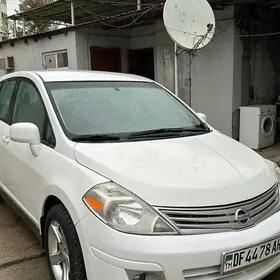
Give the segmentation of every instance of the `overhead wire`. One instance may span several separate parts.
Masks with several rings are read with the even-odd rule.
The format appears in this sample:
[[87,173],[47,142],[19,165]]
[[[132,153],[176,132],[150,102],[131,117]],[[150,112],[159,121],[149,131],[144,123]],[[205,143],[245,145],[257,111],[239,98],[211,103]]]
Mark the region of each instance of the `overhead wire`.
[[[215,36],[218,36],[223,33],[227,31],[225,30],[228,29],[230,25],[235,19],[234,17],[228,17],[230,18],[221,19],[218,21],[231,20],[228,25],[227,25],[225,29],[221,28],[216,26],[216,29],[222,30],[220,32],[215,34]],[[235,24],[236,28],[237,27],[243,18],[244,14],[244,11],[243,11],[240,17],[236,23]]]
[[[235,34],[234,37],[244,38],[255,37],[275,36],[280,35],[280,31],[278,31],[274,32],[259,33],[253,34]],[[222,33],[226,32],[226,29],[230,26],[231,22],[230,22],[228,26],[225,29],[217,27],[215,28],[221,30],[221,32],[215,34],[215,36],[219,36]],[[235,25],[237,28],[239,24],[243,19],[244,21],[244,10],[239,19],[235,24]],[[273,1],[277,4],[280,5],[280,2],[276,1]],[[233,20],[235,19],[233,18],[232,18]],[[229,17],[228,19],[230,19]]]
[[[94,16],[96,20],[99,20],[102,25],[107,26],[113,28],[121,29],[129,27],[136,23],[138,20],[144,16],[147,16],[148,13],[157,7],[161,6],[163,4],[141,4],[141,6],[145,6],[146,7],[140,15],[133,19],[130,23],[122,25],[123,26],[117,25],[109,24],[105,22],[110,16],[103,16],[99,14],[93,12],[74,2],[74,5],[78,7],[88,13]],[[233,36],[238,37],[254,37],[273,36],[280,35],[280,31],[276,31],[278,32],[263,33],[255,34],[236,34]],[[121,1],[96,0],[96,2],[107,4],[123,6],[123,5],[128,6],[137,6],[133,3],[129,3]],[[200,35],[180,30],[176,30],[195,37],[194,40],[198,38],[200,38],[205,35]],[[221,35],[219,34],[224,33],[231,23],[229,23],[228,27],[224,28],[224,29],[216,26],[215,28],[221,30],[221,32],[217,33],[215,33],[215,37]],[[243,18],[244,13],[243,12],[239,19],[235,24],[235,26],[239,26],[238,25]],[[221,19],[216,20],[218,21],[234,19],[233,17],[229,17],[230,18]],[[7,0],[7,2],[14,2],[12,1],[18,2],[15,0]],[[208,38],[208,34],[204,39],[204,41]],[[280,4],[278,1],[275,1],[276,4]],[[39,19],[34,19],[34,21],[39,21]],[[144,23],[145,19],[144,17],[143,21]],[[213,39],[210,40],[215,42]],[[40,19],[40,21],[44,21],[42,20]],[[62,24],[58,24],[56,25],[60,25]]]
[[280,31],[276,32],[267,33],[251,34],[247,34],[241,35],[243,34],[238,35],[235,35],[235,37],[258,37],[273,36],[280,35]]
[[[136,24],[137,20],[141,18],[147,14],[158,6],[161,6],[161,4],[151,5],[151,7],[149,8],[147,8],[138,16],[131,22],[127,24],[121,26],[117,25],[107,24],[109,23],[104,22],[106,19],[106,17],[102,16],[91,11],[78,4],[74,2],[74,6],[76,6],[83,10],[92,15],[98,20],[99,20],[102,25],[114,28],[121,29],[126,28],[132,26],[135,22]],[[108,15],[107,19],[109,17]]]
[[[111,17],[109,16],[104,16],[95,13],[74,2],[74,5],[85,11],[90,14],[94,16],[96,20],[100,21],[101,24],[112,28],[116,28],[120,29],[128,27],[136,23],[139,24],[140,24],[145,21],[145,19],[148,13],[155,8],[161,5],[162,4],[154,4],[148,5],[151,7],[149,8],[145,8],[145,10],[131,22],[122,26],[109,24],[105,22],[104,21]],[[56,22],[51,21],[51,24],[60,26],[67,25],[65,22],[65,24],[61,24]],[[31,20],[34,22],[38,21],[43,22],[45,21],[41,19],[35,19]],[[145,17],[144,18],[141,22],[137,22],[141,17]],[[110,1],[110,2],[119,4],[122,2]],[[49,20],[44,20],[46,21],[48,21]]]
[[[131,26],[139,19],[158,6],[163,5],[161,4],[141,4],[141,6],[147,6],[146,10],[130,23],[126,24],[122,26],[114,25],[103,22],[102,21],[106,20],[106,16],[105,18],[100,15],[86,9],[82,6],[74,2],[74,6],[75,5],[80,8],[96,17],[100,20],[103,25],[111,27],[120,29],[125,28]],[[276,32],[267,33],[251,34],[236,34],[233,36],[238,37],[254,37],[269,36],[273,36],[280,35],[280,31]],[[100,0],[96,2],[114,5],[120,5],[135,6],[135,4],[134,3],[130,3],[118,1],[117,1]],[[176,30],[195,37],[194,40],[198,38],[202,38],[200,37],[206,35],[199,35],[192,33],[180,30]],[[220,33],[216,33],[215,36],[219,36],[221,33],[226,32],[226,30],[229,26],[231,23],[224,29],[216,26],[215,28],[221,30],[221,32]],[[237,27],[243,18],[244,15],[244,12],[243,12],[238,20],[235,24]],[[234,20],[234,17],[227,17],[229,18],[219,19],[216,21],[223,21],[230,20],[230,19]],[[208,38],[209,38],[207,33],[207,35],[204,39],[203,42]],[[280,3],[276,1],[275,2],[275,3],[280,5]],[[215,42],[215,40],[211,39],[211,41]]]
[[[138,4],[125,2],[121,1],[102,0],[94,0],[95,4],[96,3],[107,4],[108,4],[116,6],[135,6]],[[141,3],[141,6],[150,6],[155,4],[152,3],[148,4],[144,3]],[[93,1],[93,0],[90,0],[92,1]]]

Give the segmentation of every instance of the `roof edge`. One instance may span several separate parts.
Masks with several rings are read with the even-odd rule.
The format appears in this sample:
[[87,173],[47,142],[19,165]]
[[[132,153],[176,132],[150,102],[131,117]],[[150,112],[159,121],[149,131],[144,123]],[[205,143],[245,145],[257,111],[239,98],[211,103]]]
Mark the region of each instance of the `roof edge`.
[[15,20],[24,19],[24,15],[27,14],[32,11],[37,11],[35,10],[40,9],[48,6],[52,6],[54,3],[62,1],[61,2],[63,1],[60,0],[59,0],[52,2],[35,8],[30,9],[26,11],[14,14],[7,17],[6,18],[6,19]]
[[[142,8],[144,9],[130,11],[125,13],[112,16],[105,18],[101,20],[97,20],[79,24],[62,28],[41,33],[34,34],[13,38],[2,41],[0,41],[0,47],[5,44],[12,43],[18,41],[26,40],[31,39],[37,40],[41,38],[44,38],[49,36],[61,34],[71,32],[69,31],[77,30],[89,27],[94,28],[102,27],[105,24],[117,23],[122,21],[133,16],[144,13],[142,12],[146,10],[149,8]],[[163,9],[163,5],[162,3],[157,5],[157,7],[149,11],[149,13],[156,12],[161,12]]]

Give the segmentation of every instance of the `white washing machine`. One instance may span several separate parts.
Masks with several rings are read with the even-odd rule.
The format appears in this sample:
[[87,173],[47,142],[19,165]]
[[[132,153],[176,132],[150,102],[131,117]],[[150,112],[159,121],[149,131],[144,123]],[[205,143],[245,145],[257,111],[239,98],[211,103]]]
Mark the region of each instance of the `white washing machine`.
[[275,137],[275,129],[276,107],[273,105],[251,105],[253,106],[240,107],[240,142],[253,149],[259,149],[274,145]]

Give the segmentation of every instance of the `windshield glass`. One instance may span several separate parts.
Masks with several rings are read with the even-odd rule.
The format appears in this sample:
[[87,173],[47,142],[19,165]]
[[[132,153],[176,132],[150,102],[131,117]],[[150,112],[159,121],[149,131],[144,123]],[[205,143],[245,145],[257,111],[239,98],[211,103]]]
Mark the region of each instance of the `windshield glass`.
[[60,118],[68,132],[73,135],[90,135],[131,133],[157,129],[184,128],[201,126],[201,122],[192,112],[163,88],[154,83],[142,82],[121,82],[115,81],[109,82],[65,82],[47,83],[46,86],[50,93],[60,116]]

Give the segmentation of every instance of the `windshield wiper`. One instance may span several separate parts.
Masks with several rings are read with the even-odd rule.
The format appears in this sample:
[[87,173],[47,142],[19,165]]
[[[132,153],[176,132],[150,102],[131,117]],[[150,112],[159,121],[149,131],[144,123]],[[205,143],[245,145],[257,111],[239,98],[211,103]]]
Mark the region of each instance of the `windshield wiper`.
[[79,142],[100,142],[113,141],[117,141],[121,140],[121,137],[117,135],[111,134],[98,134],[94,135],[95,134],[91,135],[81,135],[72,138],[72,141]]
[[195,126],[191,127],[171,128],[163,128],[143,131],[130,133],[118,134],[99,134],[79,135],[72,138],[72,141],[79,142],[87,142],[91,143],[98,142],[105,142],[110,141],[114,142],[121,141],[128,141],[132,139],[142,138],[157,137],[167,137],[188,136],[197,135],[206,133],[211,131],[208,127],[202,124]]
[[166,128],[156,129],[138,132],[132,133],[127,136],[128,139],[138,138],[145,137],[166,137],[171,136],[169,137],[175,136],[173,137],[180,136],[189,136],[193,135],[202,134],[209,132],[209,130],[208,129],[204,127],[199,125],[199,126],[190,127],[174,128]]

